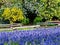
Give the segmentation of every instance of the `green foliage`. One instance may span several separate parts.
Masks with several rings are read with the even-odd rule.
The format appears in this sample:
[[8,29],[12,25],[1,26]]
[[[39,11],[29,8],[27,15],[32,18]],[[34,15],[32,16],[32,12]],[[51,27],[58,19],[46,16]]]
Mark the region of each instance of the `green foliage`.
[[37,9],[38,7],[38,5],[37,0],[26,0],[24,1],[23,2],[23,6],[24,14],[28,19],[29,17],[29,23],[31,23],[32,24],[34,20],[38,13]]
[[4,10],[3,8],[0,8],[0,24],[3,23],[3,19],[2,15]]
[[[60,13],[60,7],[58,7],[58,3],[60,2],[59,0],[45,0],[47,1],[43,0],[39,1],[41,2],[39,7],[38,10],[40,17],[41,15],[43,19],[44,18],[47,20],[52,20],[53,16],[60,17],[59,11]],[[41,5],[42,5],[42,6],[41,7]]]
[[[11,41],[11,43],[10,41],[11,45],[20,45],[16,42]],[[5,42],[4,45],[8,45],[9,44]]]
[[34,24],[40,23],[42,20],[42,18],[38,16],[34,19]]
[[[9,20],[9,21],[14,23],[15,21],[21,21],[22,19],[20,15],[24,15],[22,16],[23,17],[25,16],[26,17],[26,19],[24,19],[24,21],[23,21],[25,24],[28,24],[28,23],[33,23],[33,20],[34,22],[36,21],[36,22],[39,22],[39,21],[36,21],[36,20],[41,19],[38,17],[37,19],[36,18],[37,16],[40,16],[42,18],[42,21],[44,22],[44,19],[45,19],[45,22],[46,20],[52,20],[52,19],[55,16],[58,17],[58,20],[60,20],[60,0],[6,0],[4,1],[4,0],[0,0],[0,3],[5,3],[3,5],[1,5],[1,8],[4,8],[4,11],[3,10],[0,10],[0,20],[1,18],[6,19],[4,21]],[[16,7],[16,9],[12,7]],[[15,12],[11,10],[15,10]],[[16,15],[16,11],[17,11],[17,15]],[[22,9],[21,11],[20,9]],[[22,14],[20,14],[22,12]],[[17,16],[19,17],[17,18]],[[28,17],[29,19],[27,19]],[[28,22],[27,20],[29,20]],[[7,8],[5,9],[5,8]],[[2,14],[2,13],[4,13]],[[1,16],[1,15],[3,15]],[[14,15],[12,16],[12,15]],[[20,18],[18,19],[18,18]],[[2,1],[3,1],[3,2]],[[23,11],[23,12],[22,11]],[[19,15],[19,16],[18,15]],[[34,20],[35,20],[35,21]],[[26,21],[27,21],[27,22]]]
[[26,25],[29,24],[29,19],[28,18],[24,18],[24,20],[22,20],[22,24]]

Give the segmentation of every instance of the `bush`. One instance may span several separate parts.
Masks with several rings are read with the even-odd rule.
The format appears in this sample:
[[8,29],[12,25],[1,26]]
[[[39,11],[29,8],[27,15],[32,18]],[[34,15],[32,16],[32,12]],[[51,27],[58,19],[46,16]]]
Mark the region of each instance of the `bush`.
[[29,24],[29,20],[30,19],[26,18],[22,21],[22,24],[26,25]]
[[2,19],[3,21],[3,19],[2,15],[4,10],[3,8],[0,8],[0,23],[3,23]]
[[42,18],[38,16],[34,19],[34,22],[32,23],[36,24],[42,21]]
[[16,23],[14,22],[18,20],[19,21],[20,21],[24,19],[23,13],[21,9],[14,7],[12,8],[5,8],[3,13],[2,16],[5,20],[9,20],[11,24],[12,23]]
[[[38,2],[36,2],[37,0],[36,1],[33,1],[33,0],[28,0],[26,1],[26,0],[24,1],[24,3],[23,3],[23,10],[24,10],[24,13],[26,17],[29,18],[29,23],[32,24],[38,13],[38,11],[37,11],[38,8],[37,7],[38,7],[38,4],[37,4]],[[35,2],[36,2],[36,3]]]

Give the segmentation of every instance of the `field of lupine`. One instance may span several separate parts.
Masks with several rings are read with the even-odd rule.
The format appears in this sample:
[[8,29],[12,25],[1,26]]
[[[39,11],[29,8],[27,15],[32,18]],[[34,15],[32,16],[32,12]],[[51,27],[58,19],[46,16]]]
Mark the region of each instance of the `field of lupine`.
[[60,45],[60,27],[52,27],[50,28],[41,28],[33,30],[17,30],[10,32],[4,32],[6,31],[0,32],[0,45]]

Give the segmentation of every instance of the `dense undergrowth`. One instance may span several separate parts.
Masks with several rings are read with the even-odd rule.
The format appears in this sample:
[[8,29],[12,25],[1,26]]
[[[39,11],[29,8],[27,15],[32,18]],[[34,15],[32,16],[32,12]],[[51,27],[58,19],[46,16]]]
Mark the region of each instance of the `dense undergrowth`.
[[[9,23],[16,23],[29,24],[36,24],[40,22],[42,22],[54,20],[60,20],[60,0],[17,0],[19,1],[15,0],[0,0],[0,23],[6,23],[4,24]],[[13,10],[13,11],[12,12],[12,10]],[[23,20],[23,18],[24,18],[24,19]]]

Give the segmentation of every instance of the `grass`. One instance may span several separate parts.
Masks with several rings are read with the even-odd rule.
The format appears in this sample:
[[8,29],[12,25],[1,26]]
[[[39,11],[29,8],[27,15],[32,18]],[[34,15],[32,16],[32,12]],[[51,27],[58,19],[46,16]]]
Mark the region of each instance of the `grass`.
[[[16,42],[13,42],[11,41],[10,45],[20,45]],[[9,44],[5,42],[4,45],[8,45]]]
[[34,28],[19,28],[16,30],[32,30],[36,28]]
[[[18,29],[14,29],[6,30],[0,30],[0,32],[5,32],[3,31],[8,32],[16,30],[32,30],[36,28],[16,28]],[[4,27],[4,29],[5,29],[5,28]]]

